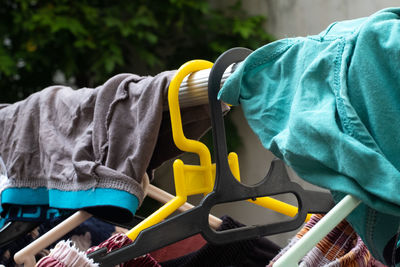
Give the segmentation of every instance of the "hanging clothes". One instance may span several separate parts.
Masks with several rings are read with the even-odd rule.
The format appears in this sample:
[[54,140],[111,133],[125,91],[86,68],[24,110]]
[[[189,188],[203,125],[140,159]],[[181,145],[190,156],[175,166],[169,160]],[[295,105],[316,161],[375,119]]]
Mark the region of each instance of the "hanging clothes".
[[[94,260],[88,258],[84,252],[76,248],[72,242],[68,240],[66,241],[62,240],[51,250],[49,255],[41,259],[36,265],[36,267],[63,267],[74,266],[95,267],[100,266],[92,261]],[[148,253],[147,255],[129,261],[129,262],[118,265],[121,267],[161,267]],[[110,252],[112,249],[119,248],[123,246],[131,243],[131,241],[126,235],[120,234],[116,234],[111,238],[104,243],[100,244],[99,247],[108,247]]]
[[[108,223],[102,221],[96,218],[92,217],[58,240],[60,241],[70,239],[75,245],[75,247],[81,251],[85,251],[91,247],[99,244],[116,232],[116,227]],[[16,253],[34,241],[63,221],[63,218],[56,218],[47,221],[41,224],[28,234],[21,236],[8,245],[0,248],[0,263],[8,267],[12,267],[17,266],[13,259],[15,253]],[[58,241],[55,242],[55,243],[44,249],[35,256],[39,259],[48,255],[49,253],[49,249],[54,247]]]
[[[122,74],[114,76],[102,85],[94,89],[84,88],[77,90],[62,86],[52,86],[32,95],[26,99],[11,105],[0,105],[0,154],[4,161],[8,172],[8,178],[0,181],[1,209],[5,211],[9,205],[32,205],[71,210],[85,208],[94,215],[113,221],[125,222],[130,220],[144,197],[141,180],[146,170],[152,178],[152,172],[166,160],[174,157],[181,153],[177,148],[170,149],[173,144],[168,112],[163,111],[163,105],[167,98],[167,88],[175,71],[166,71],[154,77],[149,76],[143,77],[132,74]],[[182,109],[183,126],[188,135],[198,138],[209,128],[210,124],[207,105]]]
[[[87,250],[86,253],[87,254],[91,253],[98,249],[103,248],[107,248],[107,252],[109,252],[122,247],[124,246],[132,243],[132,240],[128,238],[125,234],[119,233],[112,236],[108,239],[104,241],[97,246],[92,247]],[[119,264],[119,267],[160,267],[160,266],[156,260],[154,260],[150,254],[149,254],[144,255],[144,256],[129,260],[129,261]]]
[[[299,264],[299,266],[304,267],[324,266],[327,267],[344,267],[348,266],[367,267],[384,267],[385,265],[374,259],[361,239],[347,221],[345,219],[339,224],[304,257]],[[311,216],[310,220],[305,225],[279,254],[271,261],[267,267],[272,267],[274,263],[312,228],[316,224],[323,218],[323,215],[317,214]]]
[[319,35],[306,37],[290,38],[277,41],[260,48],[250,55],[228,79],[219,94],[219,98],[229,104],[240,105],[249,124],[260,139],[263,145],[295,170],[300,177],[312,183],[331,190],[336,202],[349,193],[362,200],[362,204],[347,218],[376,258],[388,264],[396,264],[395,251],[400,224],[400,110],[400,7],[383,10],[365,18],[334,23]]
[[57,244],[55,248],[50,251],[49,255],[41,259],[36,265],[36,267],[64,267],[73,266],[92,267],[96,267],[100,266],[92,261],[94,260],[85,257],[84,253],[79,250],[72,242],[68,240],[66,241],[61,241]]

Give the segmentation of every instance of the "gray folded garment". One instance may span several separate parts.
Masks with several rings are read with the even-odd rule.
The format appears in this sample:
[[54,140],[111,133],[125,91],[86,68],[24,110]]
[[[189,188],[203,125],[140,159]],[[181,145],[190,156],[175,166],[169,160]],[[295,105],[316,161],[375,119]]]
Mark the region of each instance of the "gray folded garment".
[[[7,204],[30,205],[47,205],[54,208],[72,209],[89,208],[92,212],[105,213],[104,207],[111,207],[128,214],[134,214],[144,197],[140,182],[146,170],[151,175],[153,170],[166,160],[174,157],[181,153],[174,145],[172,138],[168,112],[163,111],[163,104],[167,99],[167,90],[174,71],[166,71],[154,77],[142,77],[132,74],[120,74],[113,77],[101,86],[94,89],[84,88],[77,90],[62,86],[52,86],[32,95],[25,100],[9,105],[0,105],[0,154],[5,162],[8,172],[8,178],[0,182],[1,205],[3,209]],[[210,126],[208,104],[181,110],[185,134],[191,138],[199,138]]]

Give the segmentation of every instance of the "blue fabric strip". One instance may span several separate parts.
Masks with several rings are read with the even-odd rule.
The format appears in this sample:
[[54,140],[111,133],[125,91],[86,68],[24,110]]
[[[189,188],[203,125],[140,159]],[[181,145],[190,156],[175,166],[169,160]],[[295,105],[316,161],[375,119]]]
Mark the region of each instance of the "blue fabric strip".
[[39,188],[35,189],[27,188],[10,188],[4,190],[1,194],[1,205],[5,204],[28,205],[46,205],[49,203],[48,194],[48,190],[45,188]]
[[38,188],[34,189],[28,188],[7,188],[1,194],[1,205],[7,204],[24,205],[47,205],[53,208],[66,209],[79,209],[88,207],[105,206],[115,206],[129,210],[133,214],[135,214],[139,204],[137,197],[125,191],[107,188],[101,188],[78,191],[63,191],[55,189]]

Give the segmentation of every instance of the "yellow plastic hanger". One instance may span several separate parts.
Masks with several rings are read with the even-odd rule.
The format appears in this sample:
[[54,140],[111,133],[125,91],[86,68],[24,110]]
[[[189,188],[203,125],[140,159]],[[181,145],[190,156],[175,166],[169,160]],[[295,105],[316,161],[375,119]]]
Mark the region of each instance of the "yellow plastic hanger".
[[212,171],[211,157],[208,148],[202,143],[196,140],[191,140],[186,138],[183,132],[180,112],[178,95],[180,84],[187,75],[193,72],[212,67],[212,63],[207,61],[196,61],[196,63],[184,64],[177,72],[173,78],[169,86],[168,97],[169,108],[173,135],[173,139],[177,147],[183,151],[187,152],[191,152],[199,155],[200,165],[186,165],[179,159],[174,161],[173,168],[176,196],[155,212],[133,228],[126,234],[130,239],[135,240],[138,235],[141,231],[162,221],[186,202],[188,196],[198,194],[207,194],[213,190],[214,182]]
[[[176,196],[147,218],[128,232],[127,236],[134,241],[141,231],[150,227],[160,222],[171,214],[187,201],[187,197],[191,195],[202,194],[208,194],[213,190],[215,177],[215,164],[211,164],[211,156],[207,146],[196,140],[187,139],[183,132],[179,101],[179,87],[185,77],[191,73],[201,70],[211,68],[213,64],[211,62],[203,60],[193,60],[182,65],[176,73],[171,82],[168,90],[168,100],[171,122],[174,144],[181,150],[187,152],[191,152],[199,155],[200,165],[187,165],[177,158],[173,164],[173,168]],[[288,204],[270,197],[263,197],[248,201],[291,217],[294,217],[298,211],[297,207]],[[240,174],[239,170],[238,157],[236,153],[230,153],[228,156],[229,165],[233,175],[240,181]],[[309,214],[307,218],[308,221],[311,215]]]

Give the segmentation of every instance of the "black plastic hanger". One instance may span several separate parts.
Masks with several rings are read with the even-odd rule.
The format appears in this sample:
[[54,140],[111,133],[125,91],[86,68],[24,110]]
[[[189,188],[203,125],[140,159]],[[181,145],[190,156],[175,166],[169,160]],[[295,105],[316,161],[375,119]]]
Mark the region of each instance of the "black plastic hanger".
[[[331,195],[327,193],[305,190],[297,183],[290,181],[284,163],[280,160],[274,160],[266,177],[258,184],[251,186],[245,185],[237,181],[230,171],[227,159],[227,152],[224,125],[221,104],[217,99],[217,94],[219,90],[222,76],[226,68],[233,63],[242,61],[253,51],[243,48],[234,48],[222,54],[215,63],[210,73],[209,80],[209,100],[211,111],[213,137],[216,160],[216,176],[214,190],[205,197],[198,206],[174,217],[168,219],[141,232],[133,243],[108,253],[105,247],[87,255],[102,266],[113,266],[176,242],[199,233],[208,241],[215,244],[220,244],[255,238],[295,230],[303,224],[308,213],[327,213],[334,205]],[[210,228],[208,221],[208,216],[212,207],[218,204],[243,200],[247,199],[280,194],[291,193],[297,197],[299,211],[296,217],[288,221],[262,225],[250,226],[217,232]]]

